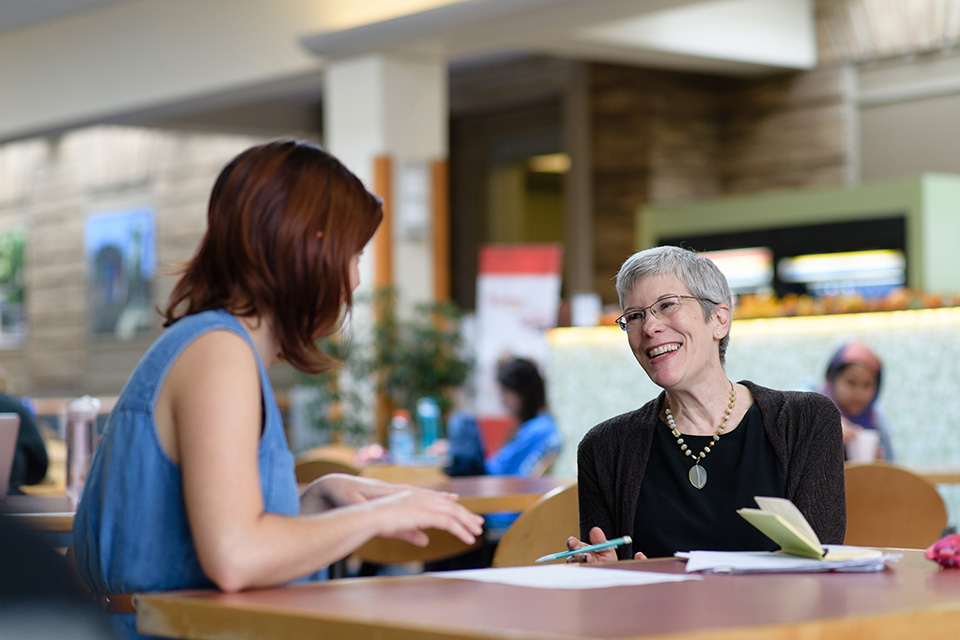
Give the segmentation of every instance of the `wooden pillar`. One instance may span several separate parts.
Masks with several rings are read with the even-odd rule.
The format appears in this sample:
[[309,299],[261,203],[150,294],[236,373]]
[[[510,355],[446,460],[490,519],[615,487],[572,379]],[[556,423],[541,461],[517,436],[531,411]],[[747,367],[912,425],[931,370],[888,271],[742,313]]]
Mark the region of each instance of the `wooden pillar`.
[[375,272],[374,281],[375,291],[393,283],[393,267],[392,198],[392,160],[390,156],[382,155],[374,158],[373,177],[373,185],[375,194],[382,198],[383,220],[374,237]]
[[449,301],[451,293],[450,252],[450,215],[448,182],[449,178],[448,162],[444,160],[439,160],[432,163],[431,174],[433,238],[434,300],[439,303]]
[[[382,200],[383,220],[374,237],[374,256],[375,260],[374,291],[376,293],[393,284],[393,234],[392,230],[393,174],[393,164],[391,156],[381,155],[373,159],[373,190]],[[384,391],[384,385],[378,379],[375,414],[376,441],[387,446],[387,432],[390,418],[394,409],[391,399]],[[377,320],[381,319],[379,305],[375,305]]]

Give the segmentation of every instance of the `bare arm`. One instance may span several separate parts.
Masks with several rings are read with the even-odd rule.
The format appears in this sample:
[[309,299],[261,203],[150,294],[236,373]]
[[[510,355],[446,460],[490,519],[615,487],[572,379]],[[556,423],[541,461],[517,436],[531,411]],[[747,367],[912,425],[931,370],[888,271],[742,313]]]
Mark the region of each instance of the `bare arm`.
[[417,544],[425,544],[424,527],[446,529],[469,544],[480,533],[482,519],[460,506],[450,494],[422,491],[385,491],[312,516],[289,517],[265,512],[259,481],[258,450],[261,430],[260,383],[254,354],[242,337],[218,330],[204,335],[184,350],[170,371],[156,409],[159,432],[165,415],[172,425],[172,452],[181,467],[186,508],[200,563],[209,578],[225,591],[280,584],[313,572],[342,558],[374,536],[401,537]]

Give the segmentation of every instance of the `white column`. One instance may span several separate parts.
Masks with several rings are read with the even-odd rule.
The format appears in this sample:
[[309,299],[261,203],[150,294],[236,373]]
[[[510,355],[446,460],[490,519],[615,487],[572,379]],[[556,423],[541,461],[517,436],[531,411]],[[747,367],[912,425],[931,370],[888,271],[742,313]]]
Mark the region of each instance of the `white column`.
[[[448,100],[446,63],[443,59],[413,54],[377,53],[328,61],[325,73],[324,96],[324,131],[326,148],[339,158],[372,189],[374,157],[388,154],[393,160],[393,274],[404,306],[432,299],[434,278],[431,240],[429,162],[447,158]],[[367,251],[361,269],[362,286],[369,289],[373,278],[372,251]]]

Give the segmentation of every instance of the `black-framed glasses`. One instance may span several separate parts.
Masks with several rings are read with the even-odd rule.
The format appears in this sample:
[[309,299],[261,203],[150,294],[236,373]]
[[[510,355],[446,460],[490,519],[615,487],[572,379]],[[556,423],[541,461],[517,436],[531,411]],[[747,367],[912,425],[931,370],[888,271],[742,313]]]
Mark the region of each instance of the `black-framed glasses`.
[[681,301],[686,299],[709,302],[714,305],[719,304],[709,299],[700,297],[684,295],[669,295],[661,298],[650,305],[640,309],[628,311],[618,317],[615,321],[624,332],[641,327],[647,316],[647,310],[654,316],[663,319],[671,316],[679,310]]

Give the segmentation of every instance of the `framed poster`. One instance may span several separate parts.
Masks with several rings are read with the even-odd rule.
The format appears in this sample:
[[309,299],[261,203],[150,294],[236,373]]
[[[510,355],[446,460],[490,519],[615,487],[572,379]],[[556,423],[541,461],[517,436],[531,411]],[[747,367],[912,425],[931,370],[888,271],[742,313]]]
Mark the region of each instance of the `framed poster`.
[[152,307],[152,289],[156,266],[156,234],[154,212],[148,208],[133,208],[94,214],[87,217],[85,228],[85,251],[87,270],[90,332],[96,336],[111,336],[119,340],[129,340],[152,329],[156,321],[156,315]]
[[0,232],[0,348],[17,348],[25,343],[27,325],[25,307],[25,258],[26,232],[22,227]]

